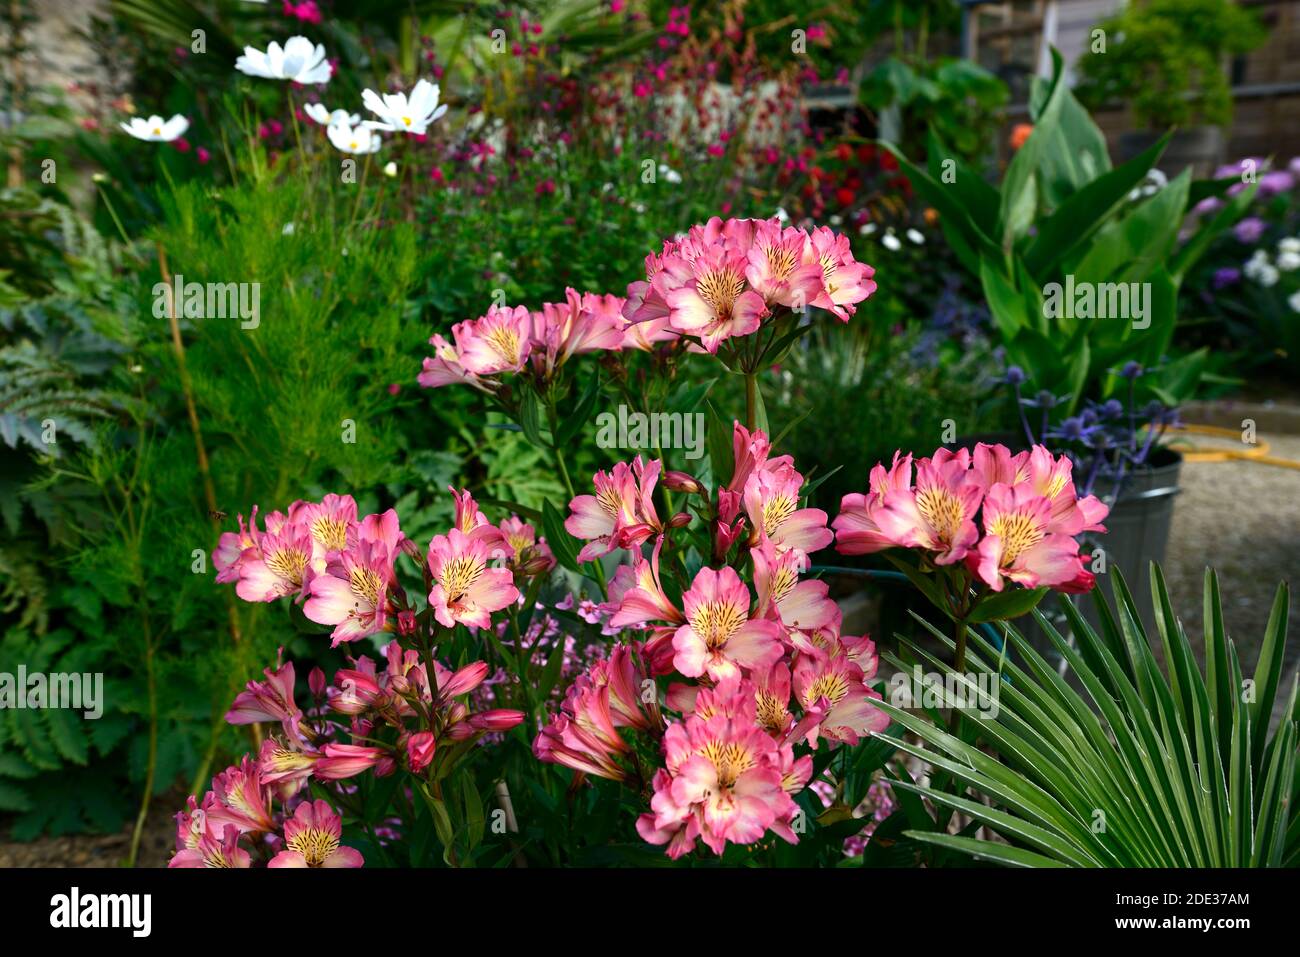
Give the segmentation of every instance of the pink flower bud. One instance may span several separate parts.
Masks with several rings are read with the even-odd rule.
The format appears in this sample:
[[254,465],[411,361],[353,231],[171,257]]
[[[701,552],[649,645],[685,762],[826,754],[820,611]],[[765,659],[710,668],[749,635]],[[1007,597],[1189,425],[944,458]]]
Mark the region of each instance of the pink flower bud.
[[417,773],[423,771],[430,763],[434,756],[436,748],[436,740],[433,734],[427,731],[423,731],[411,735],[407,740],[406,747],[408,762],[411,771]]
[[703,487],[695,477],[686,472],[670,470],[663,472],[662,485],[669,490],[683,492],[690,494],[702,494],[704,491]]

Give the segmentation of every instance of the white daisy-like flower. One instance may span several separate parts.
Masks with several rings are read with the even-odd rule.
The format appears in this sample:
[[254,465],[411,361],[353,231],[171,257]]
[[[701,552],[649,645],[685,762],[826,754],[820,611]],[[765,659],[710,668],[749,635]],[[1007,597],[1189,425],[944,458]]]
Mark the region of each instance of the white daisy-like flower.
[[384,175],[394,179],[397,175],[398,170],[396,163],[390,160],[383,168]]
[[775,217],[780,223],[784,224],[789,222],[789,216],[786,210],[782,207],[778,207],[775,213]]
[[344,124],[355,127],[361,122],[360,116],[343,109],[328,110],[321,103],[308,103],[303,106],[304,113],[317,124],[325,126],[340,124]]
[[882,244],[890,251],[898,251],[901,247],[901,241],[896,237],[891,228],[881,239]]
[[1300,254],[1300,237],[1289,237],[1280,239],[1277,246],[1279,253],[1291,253]]
[[924,235],[918,230],[914,228],[909,228],[905,234],[912,243],[919,245],[923,245],[925,241]]
[[166,120],[156,114],[147,118],[135,117],[128,122],[121,123],[120,127],[129,135],[139,140],[159,142],[172,142],[184,134],[189,126],[189,122],[184,116],[177,114]]
[[364,126],[369,129],[408,133],[418,135],[426,132],[429,125],[446,113],[446,105],[439,106],[440,87],[421,78],[416,84],[409,95],[399,92],[380,95],[369,89],[362,90],[363,105],[381,119],[365,121]]
[[305,36],[298,35],[288,38],[283,47],[273,40],[264,52],[251,47],[245,47],[244,52],[236,61],[236,69],[248,75],[263,78],[294,81],[300,84],[322,84],[328,82],[332,73],[324,46],[320,44],[314,44]]
[[1278,269],[1284,272],[1291,272],[1300,269],[1300,253],[1287,251],[1288,252],[1280,252],[1275,261]]
[[332,144],[342,152],[357,154],[368,154],[377,152],[382,144],[379,134],[362,126],[354,127],[346,123],[332,123],[327,128],[327,135]]
[[658,175],[671,184],[677,184],[682,182],[682,178],[681,174],[674,170],[666,164],[658,164]]
[[1287,303],[1294,312],[1300,313],[1300,290],[1297,291],[1287,298]]
[[860,227],[858,231],[861,236],[869,236],[875,233],[877,229],[877,225],[873,222],[867,222]]

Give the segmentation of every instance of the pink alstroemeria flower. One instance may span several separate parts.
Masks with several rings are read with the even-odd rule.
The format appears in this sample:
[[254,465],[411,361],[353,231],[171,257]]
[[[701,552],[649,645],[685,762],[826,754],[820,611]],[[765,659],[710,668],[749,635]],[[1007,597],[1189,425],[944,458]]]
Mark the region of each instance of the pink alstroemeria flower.
[[334,626],[331,647],[337,647],[340,643],[354,641],[386,630],[393,610],[387,594],[395,582],[392,556],[381,542],[364,541],[338,555],[327,574],[320,574],[311,579],[310,597],[303,606],[304,615],[311,621]]
[[483,316],[471,322],[463,331],[463,342],[458,337],[458,356],[460,364],[468,371],[480,376],[506,372],[518,372],[522,370],[532,348],[532,322],[528,310],[522,306],[510,308],[493,304]]
[[890,724],[887,715],[869,704],[873,698],[879,700],[881,695],[866,685],[862,669],[842,649],[832,653],[820,652],[799,654],[793,674],[796,695],[806,713],[818,712],[820,720],[807,731],[807,741],[815,747],[819,736],[853,746],[864,736],[873,731],[882,731]]
[[903,455],[896,451],[891,467],[887,470],[879,463],[871,469],[868,493],[850,493],[843,496],[840,511],[832,523],[836,538],[836,550],[843,554],[850,555],[870,554],[900,545],[882,531],[877,520],[877,514],[884,506],[886,496],[893,490],[910,490],[912,481],[912,454]]
[[1002,591],[1006,579],[1030,588],[1066,584],[1080,577],[1081,568],[1078,556],[1078,543],[1069,535],[1051,531],[1053,509],[1051,500],[1037,493],[1027,484],[1012,486],[999,484],[992,487],[984,497],[982,520],[985,532],[977,551],[966,559],[973,571],[995,591]]
[[221,828],[228,824],[235,826],[242,833],[265,833],[275,829],[271,811],[271,796],[261,777],[260,770],[252,756],[245,754],[239,765],[230,767],[213,778],[212,789],[216,801],[204,806],[210,826]]
[[435,356],[423,359],[422,370],[417,378],[418,384],[426,388],[435,388],[456,384],[466,384],[486,393],[492,393],[498,385],[491,380],[485,380],[464,366],[460,358],[461,341],[468,341],[471,329],[469,322],[462,322],[453,326],[452,332],[455,345],[436,333],[431,337],[430,344],[434,346]]
[[824,511],[814,508],[799,508],[799,492],[804,478],[788,462],[773,460],[751,474],[744,487],[745,509],[758,541],[770,542],[777,552],[792,550],[804,555],[820,550],[832,542],[833,534],[827,525],[828,517]]
[[653,500],[653,493],[662,465],[658,459],[645,464],[639,455],[630,463],[617,463],[611,473],[599,471],[592,477],[596,495],[577,495],[569,504],[571,513],[565,522],[565,528],[575,537],[588,541],[577,556],[579,562],[591,561],[620,548],[635,548],[662,529]]
[[289,661],[276,670],[264,669],[265,681],[249,681],[245,689],[236,696],[225,717],[227,724],[238,725],[266,722],[279,722],[287,734],[296,739],[300,737],[299,725],[303,716],[294,699],[295,672],[293,663]]
[[732,252],[721,246],[713,246],[703,250],[691,264],[693,276],[686,284],[667,293],[665,298],[670,310],[670,326],[683,334],[695,336],[709,353],[716,353],[722,341],[733,337],[749,335],[757,330],[768,310],[762,296],[748,287],[745,275],[747,259],[745,254]]
[[168,863],[168,868],[250,868],[251,858],[248,852],[238,846],[240,830],[232,825],[225,825],[220,831],[208,830],[201,835],[194,846],[178,850]]
[[612,613],[609,624],[613,628],[624,628],[653,621],[681,624],[686,620],[681,611],[675,607],[665,594],[659,578],[659,557],[663,542],[662,535],[656,542],[650,560],[638,553],[632,565],[622,565],[617,569],[609,587],[610,600],[608,606]]
[[213,554],[213,562],[217,572],[215,580],[221,584],[239,580],[244,563],[258,559],[258,544],[262,533],[257,528],[257,517],[258,507],[254,504],[247,526],[242,513],[238,517],[239,532],[225,532],[219,538],[218,545]]
[[917,463],[915,489],[894,488],[886,493],[883,507],[875,511],[874,517],[883,535],[905,547],[917,547],[936,553],[933,558],[936,564],[945,565],[961,561],[976,543],[979,534],[973,519],[984,495],[983,475],[970,468],[970,453],[964,449],[956,453],[940,448],[931,459],[922,459]]
[[697,574],[690,589],[683,595],[686,623],[679,628],[673,638],[674,666],[683,676],[696,677],[706,674],[714,681],[739,675],[739,669],[761,668],[779,659],[783,655],[782,626],[770,620],[749,618],[750,593],[735,571],[728,566],[715,570],[704,566]]
[[376,747],[349,744],[329,743],[322,748],[322,756],[314,763],[313,774],[317,779],[329,781],[349,778],[372,768],[377,768],[386,756],[382,750]]
[[826,227],[819,227],[810,234],[805,251],[805,261],[818,264],[822,270],[823,291],[811,302],[812,306],[828,310],[846,323],[856,310],[856,304],[868,298],[876,289],[873,267],[854,260],[848,238]]
[[459,623],[474,627],[490,627],[492,613],[508,606],[520,597],[511,573],[507,568],[489,567],[490,551],[483,541],[452,528],[447,535],[434,536],[430,544],[428,554],[429,569],[436,582],[428,598],[437,620],[446,628]]
[[823,292],[823,268],[819,262],[808,261],[804,258],[807,236],[804,231],[793,227],[782,228],[777,222],[764,221],[759,223],[748,255],[745,275],[748,281],[769,306],[776,305],[784,306],[798,311],[811,306]]
[[289,508],[289,520],[292,524],[305,526],[310,532],[313,544],[312,565],[317,573],[324,571],[327,561],[347,546],[349,529],[357,522],[357,507],[352,495],[339,495],[331,493],[326,495],[320,503],[296,502]]
[[262,535],[259,542],[260,556],[244,562],[236,588],[237,595],[244,600],[254,602],[270,602],[287,595],[302,597],[306,592],[312,574],[311,563],[314,546],[309,530],[304,526],[284,524],[275,531],[271,530],[271,516],[268,516],[267,532]]
[[806,630],[817,630],[838,622],[840,618],[839,608],[829,597],[829,585],[813,578],[800,581],[799,576],[806,566],[806,560],[795,550],[779,552],[770,540],[764,540],[750,552],[754,567],[754,579],[758,597],[758,614],[779,620],[789,629]]
[[305,801],[299,805],[293,817],[285,821],[284,832],[285,850],[279,852],[268,862],[268,867],[279,868],[348,868],[363,867],[363,856],[353,848],[340,846],[342,829],[340,816],[323,800]]

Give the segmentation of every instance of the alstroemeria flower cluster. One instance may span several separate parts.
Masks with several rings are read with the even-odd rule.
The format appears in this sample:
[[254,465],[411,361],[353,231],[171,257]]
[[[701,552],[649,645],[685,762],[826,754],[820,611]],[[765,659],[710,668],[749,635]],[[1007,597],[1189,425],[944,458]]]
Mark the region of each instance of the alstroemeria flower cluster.
[[629,284],[624,314],[631,323],[657,323],[681,335],[693,337],[710,353],[716,353],[722,341],[755,333],[770,315],[813,308],[825,309],[847,322],[859,304],[876,290],[873,267],[855,261],[847,238],[824,226],[808,231],[783,225],[779,220],[723,219],[715,217],[679,238],[666,240],[660,253],[646,256],[646,279]]
[[[842,633],[842,616],[823,582],[807,577],[808,556],[833,540],[824,511],[800,507],[801,477],[789,456],[771,457],[767,435],[735,424],[733,478],[697,509],[710,524],[714,563],[690,572],[672,536],[691,522],[689,512],[660,523],[652,498],[661,463],[635,460],[594,476],[596,494],[575,497],[566,528],[589,542],[583,553],[594,558],[622,548],[631,560],[616,569],[605,606],[611,627],[642,629],[645,640],[623,643],[574,682],[560,709],[534,741],[537,758],[635,786],[650,795],[650,808],[636,824],[641,835],[676,858],[691,851],[699,839],[719,855],[728,843],[751,844],[770,832],[797,843],[797,797],[812,777],[811,751],[821,742],[852,745],[888,724],[884,714],[872,706],[877,659],[872,640]],[[705,488],[690,475],[667,473],[665,487],[705,499]]]
[[961,568],[996,593],[1012,583],[1031,588],[1046,586],[1068,593],[1086,592],[1096,584],[1076,538],[1085,532],[1106,531],[1101,524],[1109,508],[1094,496],[1077,496],[1068,457],[1055,457],[1042,445],[1013,455],[1005,446],[980,444],[972,451],[939,449],[932,456],[918,459],[897,452],[889,469],[879,463],[871,470],[868,492],[846,495],[834,524],[838,551],[845,554],[868,554],[896,547],[919,550],[932,566]]
[[[302,603],[306,618],[332,628],[333,645],[399,629],[402,618],[417,612],[396,575],[397,555],[420,556],[416,546],[401,532],[398,515],[392,510],[359,518],[352,496],[328,494],[321,502],[295,501],[286,513],[273,512],[264,516],[259,530],[256,506],[247,522],[239,515],[239,531],[223,534],[213,555],[219,582],[235,582],[237,595],[245,600],[268,602],[287,595]],[[544,574],[555,564],[549,548],[532,527],[514,515],[497,527],[488,522],[467,492],[455,493],[457,500],[456,526],[430,540],[426,561],[434,583],[427,600],[441,626],[487,627],[491,614],[505,608],[520,596],[514,580]]]
[[537,311],[494,304],[482,316],[453,325],[450,340],[437,333],[430,340],[436,353],[425,359],[419,381],[425,388],[465,383],[486,392],[496,392],[502,375],[530,371],[544,383],[573,355],[590,352],[651,351],[658,343],[687,340],[690,349],[716,353],[724,340],[751,335],[769,318],[809,308],[826,309],[845,322],[875,289],[872,267],[854,260],[847,238],[825,227],[807,231],[781,225],[780,220],[728,219],[713,218],[679,238],[667,240],[660,253],[646,256],[646,279],[629,284],[626,297],[567,291],[564,303],[546,303]]
[[[307,682],[316,704],[304,710],[295,701],[295,668],[291,662],[265,671],[264,681],[251,681],[235,699],[225,718],[231,725],[273,723],[279,728],[264,739],[260,750],[215,777],[210,791],[200,800],[190,796],[187,810],[178,814],[177,851],[170,866],[248,867],[258,854],[270,854],[267,867],[349,867],[363,864],[360,853],[341,845],[341,819],[327,801],[310,799],[308,780],[333,791],[338,804],[347,806],[356,790],[338,784],[370,770],[381,778],[402,770],[420,780],[438,780],[447,775],[465,748],[486,735],[506,731],[524,721],[522,711],[497,708],[472,712],[466,700],[486,678],[489,665],[479,660],[453,670],[393,641],[385,646],[383,671],[366,655],[352,660],[327,688],[324,674],[315,669]],[[239,841],[249,835],[252,854]]]

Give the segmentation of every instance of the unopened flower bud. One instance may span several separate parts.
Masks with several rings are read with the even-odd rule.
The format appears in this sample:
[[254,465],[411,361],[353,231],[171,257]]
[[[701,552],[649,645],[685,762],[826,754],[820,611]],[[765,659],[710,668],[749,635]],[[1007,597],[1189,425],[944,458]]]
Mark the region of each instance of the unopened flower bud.
[[679,528],[684,527],[689,524],[692,518],[691,514],[687,512],[679,512],[672,516],[669,520],[667,524],[669,528]]
[[321,668],[315,667],[309,674],[308,679],[309,689],[314,698],[319,698],[323,696],[326,688],[326,678],[324,673]]
[[422,731],[411,735],[406,741],[406,749],[409,767],[412,772],[418,773],[425,769],[433,759],[436,748],[436,739],[430,731]]
[[688,473],[680,471],[670,470],[664,472],[662,478],[662,484],[667,490],[683,492],[689,494],[703,494],[704,488],[696,478]]
[[409,636],[415,633],[417,626],[417,621],[415,613],[409,610],[404,610],[399,612],[397,616],[398,632],[400,635]]

